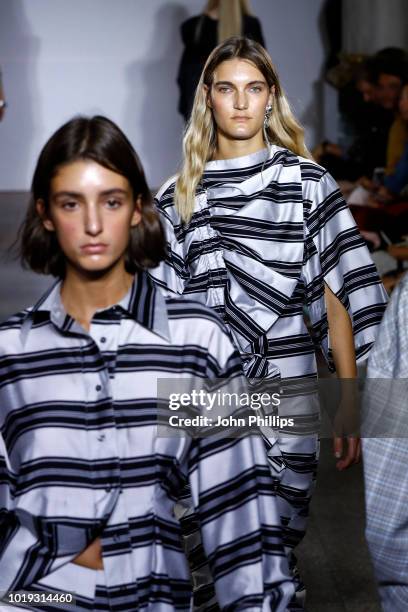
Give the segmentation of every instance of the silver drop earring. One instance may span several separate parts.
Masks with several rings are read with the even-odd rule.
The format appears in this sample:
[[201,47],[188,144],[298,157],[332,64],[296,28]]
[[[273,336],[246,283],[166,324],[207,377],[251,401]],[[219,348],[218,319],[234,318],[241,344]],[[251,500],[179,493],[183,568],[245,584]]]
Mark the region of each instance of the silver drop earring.
[[272,110],[272,105],[270,104],[268,104],[265,110],[264,123],[265,130],[267,128]]
[[270,116],[272,111],[272,105],[268,104],[265,110],[265,114],[264,118],[263,129],[264,139],[267,146],[270,147],[270,143],[267,130],[269,123]]

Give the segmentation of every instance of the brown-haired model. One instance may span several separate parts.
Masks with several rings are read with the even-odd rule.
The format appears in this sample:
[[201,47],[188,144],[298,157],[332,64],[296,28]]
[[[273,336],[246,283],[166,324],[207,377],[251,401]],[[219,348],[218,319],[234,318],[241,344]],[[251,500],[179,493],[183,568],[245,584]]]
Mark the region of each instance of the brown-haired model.
[[142,168],[134,149],[118,127],[104,117],[73,119],[56,132],[44,147],[35,170],[31,203],[22,233],[22,259],[35,270],[55,274],[58,282],[32,307],[21,312],[0,326],[0,594],[13,608],[26,603],[31,610],[47,610],[50,603],[66,610],[109,610],[167,612],[191,610],[191,581],[174,506],[188,483],[192,505],[202,520],[200,532],[207,556],[212,562],[220,609],[273,609],[284,612],[293,592],[284,557],[271,554],[278,517],[264,447],[259,437],[236,439],[194,439],[188,435],[158,435],[158,410],[166,411],[166,394],[157,396],[159,380],[240,378],[241,362],[223,325],[211,310],[189,300],[164,297],[145,273],[163,257],[165,244],[157,213],[153,210]]

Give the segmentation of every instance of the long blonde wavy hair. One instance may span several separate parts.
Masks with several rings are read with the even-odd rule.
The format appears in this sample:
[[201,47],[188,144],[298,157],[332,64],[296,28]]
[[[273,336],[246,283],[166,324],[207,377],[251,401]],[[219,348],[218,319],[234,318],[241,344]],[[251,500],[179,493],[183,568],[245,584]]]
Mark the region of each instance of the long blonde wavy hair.
[[250,6],[249,0],[208,0],[203,12],[205,15],[218,8],[218,43],[220,43],[232,36],[237,36],[243,33],[242,25],[243,15],[252,15],[253,13]]
[[[196,92],[191,117],[186,129],[183,141],[183,161],[181,171],[177,179],[175,187],[175,204],[182,220],[187,223],[193,214],[196,189],[202,177],[206,163],[212,159],[216,150],[217,140],[216,124],[213,118],[212,112],[207,103],[207,97],[212,85],[214,71],[222,62],[236,58],[244,59],[252,62],[259,70],[266,80],[269,87],[275,87],[271,113],[265,130],[267,139],[266,145],[273,143],[288,149],[297,155],[312,158],[304,142],[304,130],[293,115],[270,57],[263,47],[254,41],[243,37],[232,37],[216,47],[209,57],[204,67]],[[207,94],[204,85],[208,87]]]

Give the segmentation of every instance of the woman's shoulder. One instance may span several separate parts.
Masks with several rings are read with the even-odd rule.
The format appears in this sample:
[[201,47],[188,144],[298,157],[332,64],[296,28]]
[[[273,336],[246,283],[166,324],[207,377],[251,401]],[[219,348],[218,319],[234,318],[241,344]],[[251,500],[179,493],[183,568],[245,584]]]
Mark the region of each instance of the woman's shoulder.
[[0,358],[13,354],[17,354],[22,351],[21,334],[24,325],[31,313],[33,307],[29,307],[11,316],[0,324]]
[[5,320],[0,323],[0,335],[4,336],[11,330],[20,329],[27,318],[30,314],[33,309],[33,306],[23,309],[15,314],[12,315]]
[[189,18],[182,22],[181,27],[183,30],[187,31],[191,28],[195,27],[196,26],[198,22],[202,17],[201,15],[197,15]]
[[160,204],[163,200],[167,198],[174,195],[175,187],[178,176],[177,173],[166,180],[158,190],[155,196],[155,200]]
[[296,165],[300,166],[302,178],[314,177],[315,178],[321,178],[328,173],[326,169],[315,161],[313,158],[306,157],[298,154],[285,147],[274,145],[271,149],[270,157],[273,162],[288,165]]
[[256,16],[252,15],[245,14],[243,18],[244,20],[244,24],[260,26],[260,21]]
[[253,38],[257,42],[264,46],[265,44],[264,38],[262,33],[262,29],[260,20],[256,17],[252,15],[244,15],[243,24],[243,28],[245,35]]
[[197,16],[194,16],[189,18],[182,23],[180,27],[182,37],[184,44],[188,44],[194,41],[196,33],[197,26],[199,22],[203,18],[202,14]]

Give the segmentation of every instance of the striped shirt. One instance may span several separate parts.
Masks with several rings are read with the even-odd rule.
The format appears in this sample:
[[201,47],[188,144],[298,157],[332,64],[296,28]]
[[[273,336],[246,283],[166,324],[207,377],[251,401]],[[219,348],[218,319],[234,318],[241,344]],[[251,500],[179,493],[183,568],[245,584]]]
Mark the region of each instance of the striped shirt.
[[379,589],[382,609],[386,612],[405,612],[408,608],[408,574],[407,570],[408,548],[408,440],[408,413],[407,408],[408,386],[408,275],[407,273],[394,290],[380,328],[378,339],[369,358],[363,423],[361,428],[363,436],[362,442],[364,462],[366,515],[366,536]]
[[[350,313],[358,362],[365,358],[373,342],[384,310],[387,297],[374,265],[346,204],[331,176],[319,165],[277,146],[271,146],[270,152],[266,149],[238,158],[208,162],[196,195],[194,213],[188,225],[181,223],[174,201],[175,178],[170,179],[157,194],[156,201],[167,233],[168,251],[166,262],[150,272],[157,283],[173,292],[188,295],[215,309],[227,324],[240,351],[246,373],[250,377],[293,377],[316,376],[315,346],[320,347],[330,366],[334,370],[329,338],[324,293],[326,283]],[[303,312],[306,305],[311,323],[311,334],[306,326]]]
[[140,273],[126,297],[115,306],[95,312],[88,333],[63,310],[58,282],[34,307],[20,313],[0,327],[0,592],[18,589],[76,591],[77,603],[73,609],[94,609],[98,573],[70,562],[97,537],[101,538],[105,582],[109,609],[161,612],[190,609],[191,586],[178,523],[174,516],[174,505],[185,485],[189,484],[194,507],[200,521],[204,547],[211,568],[221,609],[285,610],[293,590],[280,537],[280,523],[274,501],[273,487],[262,441],[257,437],[234,439],[163,437],[157,436],[157,386],[159,379],[193,376],[201,378],[223,378],[240,376],[241,363],[220,320],[211,310],[186,299],[164,297],[145,273]]

